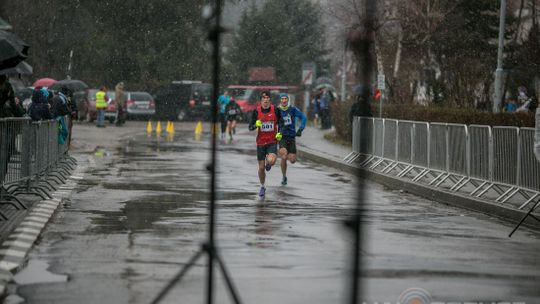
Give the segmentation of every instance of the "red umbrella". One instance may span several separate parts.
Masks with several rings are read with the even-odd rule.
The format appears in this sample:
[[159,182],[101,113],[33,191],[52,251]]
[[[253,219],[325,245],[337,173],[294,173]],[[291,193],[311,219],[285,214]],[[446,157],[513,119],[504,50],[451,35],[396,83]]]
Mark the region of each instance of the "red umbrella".
[[57,80],[50,78],[42,78],[37,80],[33,83],[34,88],[35,87],[40,87],[38,86],[45,87],[49,87],[57,81]]

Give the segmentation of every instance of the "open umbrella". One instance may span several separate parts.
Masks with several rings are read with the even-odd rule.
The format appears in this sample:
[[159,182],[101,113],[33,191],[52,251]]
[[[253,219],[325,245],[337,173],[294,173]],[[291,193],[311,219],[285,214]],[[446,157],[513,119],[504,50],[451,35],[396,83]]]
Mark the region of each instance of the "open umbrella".
[[89,88],[87,84],[84,82],[80,80],[70,79],[64,79],[66,80],[61,80],[56,82],[49,87],[50,89],[55,90],[60,90],[60,88],[65,87],[72,91],[73,92],[82,91]]
[[332,85],[333,83],[332,79],[328,77],[322,76],[315,79],[314,85],[317,86],[324,84]]
[[23,61],[22,60],[19,64],[14,67],[1,70],[0,69],[0,74],[6,75],[15,74],[31,75],[33,73],[33,69],[30,65]]
[[56,82],[57,82],[57,80],[50,78],[42,78],[37,80],[33,83],[34,88],[35,87],[49,87]]
[[330,91],[336,92],[336,88],[330,84],[326,83],[323,83],[318,85],[313,89],[318,90],[322,89],[320,88],[325,88],[329,90]]
[[0,70],[2,70],[15,67],[22,61],[28,57],[28,52],[29,46],[21,39],[13,33],[2,30],[0,30]]

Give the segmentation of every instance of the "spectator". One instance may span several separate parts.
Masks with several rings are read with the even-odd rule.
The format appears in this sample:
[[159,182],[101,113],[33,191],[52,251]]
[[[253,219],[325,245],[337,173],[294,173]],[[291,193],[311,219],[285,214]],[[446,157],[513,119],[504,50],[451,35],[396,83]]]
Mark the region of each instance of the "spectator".
[[19,103],[18,98],[15,98],[15,94],[12,85],[10,84],[6,75],[0,75],[0,118],[9,117],[22,117],[24,114],[24,108]]
[[120,126],[124,124],[125,122],[125,118],[124,109],[126,105],[126,96],[124,92],[124,84],[123,82],[119,82],[115,87],[115,92],[116,114],[116,126]]
[[320,89],[321,94],[320,101],[320,107],[319,111],[321,119],[321,129],[330,129],[331,127],[331,121],[330,104],[331,100],[330,98],[330,94],[327,89],[323,88]]
[[316,93],[312,101],[313,117],[314,126],[316,127],[321,124],[320,123],[319,119],[320,119],[319,111],[320,107],[320,93]]
[[105,111],[107,108],[107,103],[108,97],[107,99],[106,92],[107,90],[105,86],[102,86],[96,93],[96,99],[97,121],[97,127],[105,128],[104,120],[105,116]]
[[54,118],[56,118],[60,116],[70,115],[71,113],[70,107],[69,104],[70,104],[68,99],[69,89],[62,87],[58,93],[53,97],[52,102],[52,113]]
[[49,92],[45,89],[40,88],[42,87],[37,87],[33,92],[31,98],[32,102],[29,108],[28,113],[30,117],[33,121],[52,119],[52,115],[50,110],[50,106],[48,102],[48,98]]
[[359,95],[357,95],[356,100],[356,101],[351,107],[349,114],[349,121],[352,127],[353,116],[373,117],[372,110],[370,104],[366,99],[365,96]]
[[517,107],[516,102],[514,99],[510,99],[508,100],[507,101],[504,110],[508,113],[512,113],[516,111]]
[[[0,118],[11,117],[22,117],[25,113],[24,108],[20,105],[19,100],[15,95],[12,85],[8,81],[8,77],[5,75],[0,75]],[[21,132],[18,124],[14,124],[12,128],[4,128],[8,124],[6,123],[0,129],[0,159],[2,162],[0,165],[0,186],[3,182],[8,170],[8,167],[12,153],[14,152],[16,136]]]

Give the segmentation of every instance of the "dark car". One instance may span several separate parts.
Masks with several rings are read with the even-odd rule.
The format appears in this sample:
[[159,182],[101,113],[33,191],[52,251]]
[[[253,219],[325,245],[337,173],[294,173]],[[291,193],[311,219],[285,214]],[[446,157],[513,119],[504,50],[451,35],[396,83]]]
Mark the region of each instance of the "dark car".
[[158,89],[155,94],[156,98],[156,114],[160,119],[175,120],[191,120],[198,119],[209,120],[211,113],[211,105],[212,85],[198,81],[182,80],[184,81],[175,81]]

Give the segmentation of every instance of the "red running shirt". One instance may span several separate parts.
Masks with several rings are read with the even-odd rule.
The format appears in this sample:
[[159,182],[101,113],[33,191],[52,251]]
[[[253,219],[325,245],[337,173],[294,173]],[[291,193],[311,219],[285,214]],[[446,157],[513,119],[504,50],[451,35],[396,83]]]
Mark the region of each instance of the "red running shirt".
[[256,140],[257,146],[261,146],[271,144],[275,144],[278,142],[275,138],[277,131],[277,118],[275,112],[274,105],[270,105],[270,111],[266,113],[263,113],[260,104],[257,108],[257,119],[262,122],[262,126],[259,127]]

